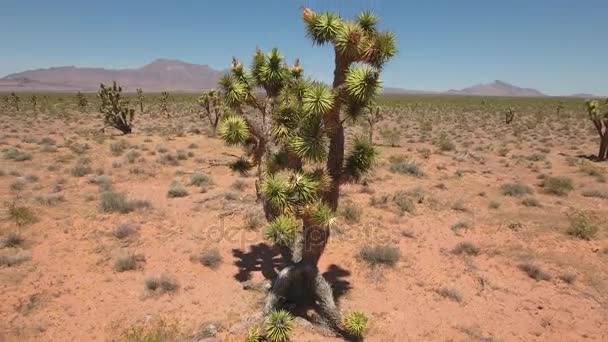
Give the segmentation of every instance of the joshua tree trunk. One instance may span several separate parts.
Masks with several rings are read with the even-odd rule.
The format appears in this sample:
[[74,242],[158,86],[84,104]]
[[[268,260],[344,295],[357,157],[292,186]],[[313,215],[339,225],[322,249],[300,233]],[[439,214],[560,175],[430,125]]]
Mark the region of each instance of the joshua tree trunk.
[[[340,314],[335,302],[331,286],[323,277],[318,270],[318,262],[325,249],[330,233],[329,229],[317,226],[304,217],[303,222],[303,231],[295,245],[292,255],[293,264],[281,270],[267,298],[264,309],[265,316],[284,301],[294,297],[303,295],[313,297],[327,324],[334,329],[343,333],[340,328]],[[332,179],[330,189],[324,194],[323,202],[335,211],[338,205],[340,185],[343,168],[345,139],[343,126],[340,117],[341,103],[337,100],[333,107],[324,118],[327,129],[327,134],[330,138],[328,159],[326,166]],[[336,67],[334,73],[333,89],[339,90],[345,80],[348,65],[341,60],[336,52]]]
[[600,138],[600,145],[598,155],[598,160],[601,161],[608,159],[608,120],[594,120],[593,122],[596,127],[598,134]]

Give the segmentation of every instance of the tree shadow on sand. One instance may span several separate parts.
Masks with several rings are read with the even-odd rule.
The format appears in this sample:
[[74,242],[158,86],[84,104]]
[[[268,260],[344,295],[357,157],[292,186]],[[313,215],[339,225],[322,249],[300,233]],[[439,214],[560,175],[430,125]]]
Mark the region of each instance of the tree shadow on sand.
[[[238,272],[233,276],[236,280],[242,283],[251,280],[253,273],[259,272],[268,280],[273,283],[281,269],[289,265],[289,257],[278,248],[270,246],[264,243],[249,246],[249,250],[245,251],[241,249],[233,249],[232,253],[235,259],[234,265],[238,267]],[[337,305],[340,298],[353,288],[347,278],[348,278],[352,272],[332,263],[322,275],[332,286],[332,291]],[[303,309],[305,313],[313,305],[310,299],[297,303],[298,311],[293,312],[299,315]],[[306,318],[307,315],[301,315]]]

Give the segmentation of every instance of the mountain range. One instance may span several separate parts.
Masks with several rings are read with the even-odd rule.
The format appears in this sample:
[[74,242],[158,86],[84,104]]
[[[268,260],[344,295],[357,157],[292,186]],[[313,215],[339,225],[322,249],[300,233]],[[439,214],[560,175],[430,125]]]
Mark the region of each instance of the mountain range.
[[[224,71],[214,69],[206,65],[194,64],[172,59],[158,59],[142,67],[130,69],[112,69],[66,66],[43,69],[30,70],[16,73],[0,78],[0,92],[13,91],[96,91],[101,83],[108,83],[115,80],[127,91],[135,91],[138,87],[150,92],[167,91],[195,92],[216,87],[218,79]],[[476,85],[459,90],[450,90],[446,92],[435,92],[420,90],[409,90],[391,87],[387,87],[383,90],[385,94],[433,94],[532,97],[541,97],[546,95],[535,89],[518,87],[502,81],[497,80],[490,83]],[[594,97],[590,94],[575,94],[574,97]]]

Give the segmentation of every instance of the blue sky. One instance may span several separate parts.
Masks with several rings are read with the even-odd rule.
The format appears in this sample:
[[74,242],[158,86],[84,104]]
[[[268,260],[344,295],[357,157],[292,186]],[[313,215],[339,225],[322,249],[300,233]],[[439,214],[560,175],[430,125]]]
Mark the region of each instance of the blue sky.
[[581,92],[608,95],[608,0],[433,0],[305,0],[209,1],[103,0],[0,0],[0,75],[35,68],[64,65],[107,67],[138,67],[157,58],[173,58],[195,63],[207,64],[216,69],[227,68],[233,55],[248,61],[257,44],[263,49],[279,47],[288,59],[300,57],[306,72],[315,78],[327,81],[331,78],[333,56],[329,47],[315,47],[307,40],[300,18],[299,5],[307,5],[318,11],[335,10],[347,17],[369,7],[381,17],[381,27],[395,31],[398,37],[400,54],[388,66],[384,74],[385,85],[410,89],[441,90],[459,88],[500,79],[523,87],[532,87],[553,95],[562,95]]

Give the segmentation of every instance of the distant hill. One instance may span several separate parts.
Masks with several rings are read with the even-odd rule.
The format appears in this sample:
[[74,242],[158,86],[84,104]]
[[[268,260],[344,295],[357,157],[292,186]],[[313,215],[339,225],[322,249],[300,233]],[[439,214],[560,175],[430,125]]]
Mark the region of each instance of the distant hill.
[[458,95],[469,95],[492,96],[501,96],[524,97],[539,97],[548,96],[537,90],[529,88],[521,88],[502,81],[497,80],[491,83],[475,85],[461,90],[450,90],[445,94]]
[[137,88],[142,88],[148,91],[197,91],[214,88],[222,72],[205,65],[192,64],[176,60],[164,59],[158,59],[140,68],[130,69],[83,68],[70,66],[56,67],[26,71],[9,75],[0,79],[0,91],[93,91],[98,89],[100,83],[108,83],[115,80],[127,91],[133,91]]

